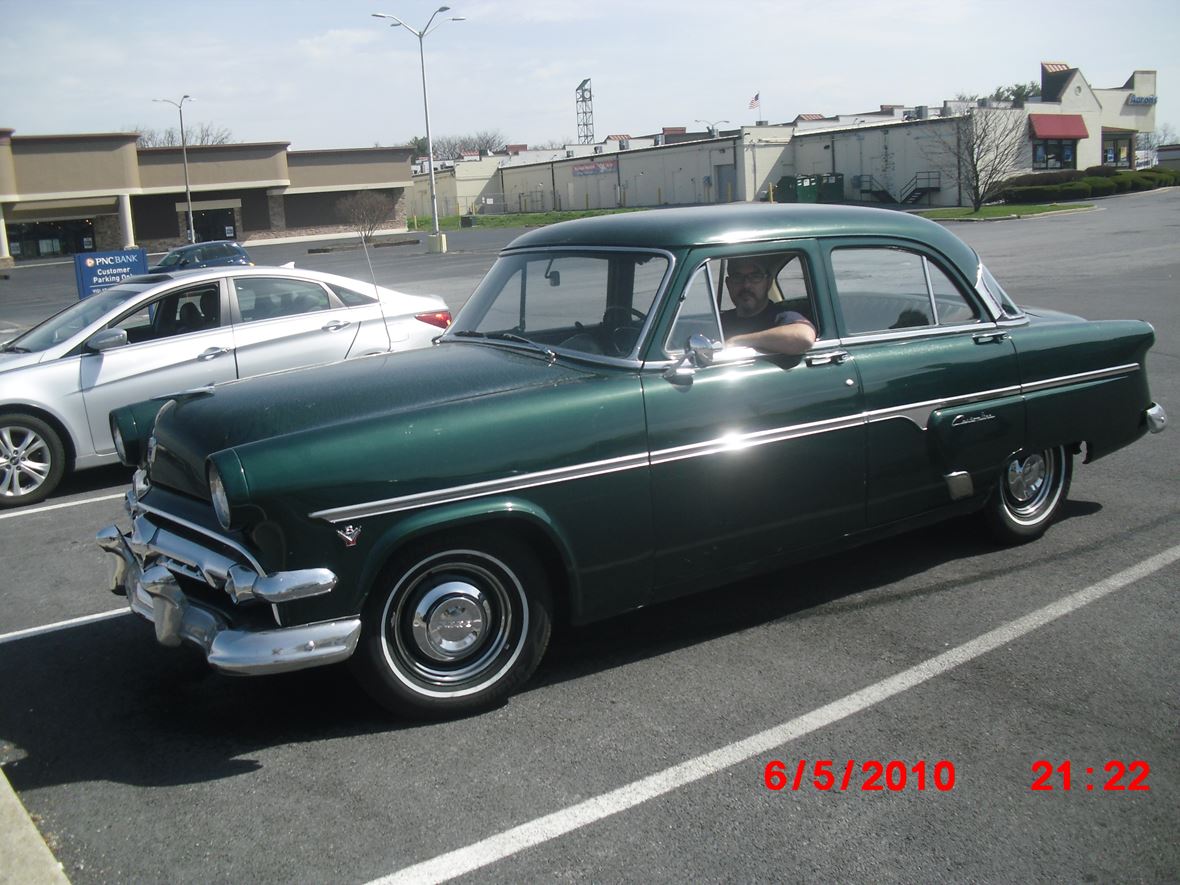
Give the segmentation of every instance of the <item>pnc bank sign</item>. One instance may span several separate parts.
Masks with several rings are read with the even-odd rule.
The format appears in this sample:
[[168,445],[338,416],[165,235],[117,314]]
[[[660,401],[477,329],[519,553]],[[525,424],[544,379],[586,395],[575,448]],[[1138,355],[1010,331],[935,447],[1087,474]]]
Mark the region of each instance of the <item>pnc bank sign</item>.
[[84,298],[115,285],[128,276],[147,272],[146,252],[142,249],[129,249],[120,251],[83,253],[74,256],[76,278],[79,298]]

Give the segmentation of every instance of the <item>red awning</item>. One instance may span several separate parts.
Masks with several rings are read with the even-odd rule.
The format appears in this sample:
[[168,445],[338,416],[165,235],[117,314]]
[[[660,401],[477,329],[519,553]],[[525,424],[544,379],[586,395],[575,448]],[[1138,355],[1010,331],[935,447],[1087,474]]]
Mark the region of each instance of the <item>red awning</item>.
[[1034,135],[1037,139],[1085,139],[1089,137],[1082,115],[1074,114],[1028,114]]

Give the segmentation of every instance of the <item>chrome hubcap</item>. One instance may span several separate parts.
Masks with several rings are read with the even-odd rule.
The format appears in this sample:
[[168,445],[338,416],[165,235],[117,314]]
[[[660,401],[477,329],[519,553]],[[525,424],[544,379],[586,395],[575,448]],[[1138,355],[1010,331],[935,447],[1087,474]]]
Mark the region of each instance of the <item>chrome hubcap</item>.
[[19,497],[33,492],[44,483],[50,471],[51,463],[49,448],[41,437],[27,428],[16,426],[0,427],[0,495],[7,497]]
[[417,693],[428,696],[458,696],[478,691],[508,672],[522,652],[522,639],[528,632],[527,600],[518,579],[502,562],[477,550],[450,550],[425,559],[403,576],[387,599],[382,613],[384,654],[392,675]]
[[1032,501],[1038,494],[1044,485],[1047,474],[1047,468],[1045,460],[1041,453],[1033,454],[1022,460],[1013,460],[1008,467],[1007,478],[1008,486],[1013,498],[1022,503]]
[[435,661],[448,662],[462,658],[478,648],[493,617],[488,600],[479,588],[465,582],[451,581],[433,588],[418,601],[412,616],[411,631],[418,650]]

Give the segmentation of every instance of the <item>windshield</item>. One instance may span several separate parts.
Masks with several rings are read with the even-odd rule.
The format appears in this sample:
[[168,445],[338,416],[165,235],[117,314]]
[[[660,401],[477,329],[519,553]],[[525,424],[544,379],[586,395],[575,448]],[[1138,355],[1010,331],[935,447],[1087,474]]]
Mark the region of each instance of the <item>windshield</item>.
[[73,304],[7,344],[4,349],[11,351],[39,352],[68,339],[98,320],[116,307],[149,288],[150,284],[122,284],[104,290]]
[[170,267],[179,264],[186,255],[185,251],[179,250],[168,253],[158,262],[157,267]]
[[503,256],[496,262],[443,339],[483,339],[507,341],[515,345],[532,344],[543,350],[636,359],[641,333],[670,264],[667,256],[623,249],[595,251],[549,251]]

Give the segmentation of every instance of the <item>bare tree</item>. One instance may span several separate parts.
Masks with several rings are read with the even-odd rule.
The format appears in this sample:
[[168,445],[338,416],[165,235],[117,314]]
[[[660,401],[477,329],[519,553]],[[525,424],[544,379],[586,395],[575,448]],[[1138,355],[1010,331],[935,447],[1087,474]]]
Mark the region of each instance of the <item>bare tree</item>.
[[547,141],[530,145],[531,150],[558,150],[562,149],[568,144],[576,143],[576,138],[570,138],[565,140],[555,139],[551,139]]
[[981,206],[998,195],[1006,179],[1021,166],[1024,153],[1028,146],[1027,129],[1024,113],[1018,110],[982,108],[973,108],[963,115],[933,122],[929,125],[929,137],[924,144],[923,151],[929,161],[945,173],[956,178],[970,200],[974,211],[978,212]]
[[1136,135],[1136,150],[1154,151],[1162,145],[1175,144],[1177,140],[1176,130],[1169,124],[1165,123],[1150,132],[1141,132]]
[[370,190],[363,190],[342,198],[336,202],[337,214],[359,233],[365,242],[371,242],[377,229],[391,220],[395,210],[395,202],[388,195]]
[[1006,86],[997,87],[990,97],[994,100],[1001,101],[1010,101],[1020,105],[1030,98],[1042,96],[1041,85],[1033,80],[1027,83],[1018,83]]
[[[188,145],[200,146],[205,145],[217,145],[233,143],[234,139],[230,130],[210,123],[198,123],[194,125],[185,127],[185,140]],[[145,148],[180,146],[181,141],[178,127],[170,127],[163,129],[136,126],[127,127],[127,131],[139,132],[138,147]]]
[[438,160],[458,160],[466,151],[493,151],[502,148],[507,141],[499,130],[484,130],[473,133],[462,135],[441,136],[433,138],[434,157]]

